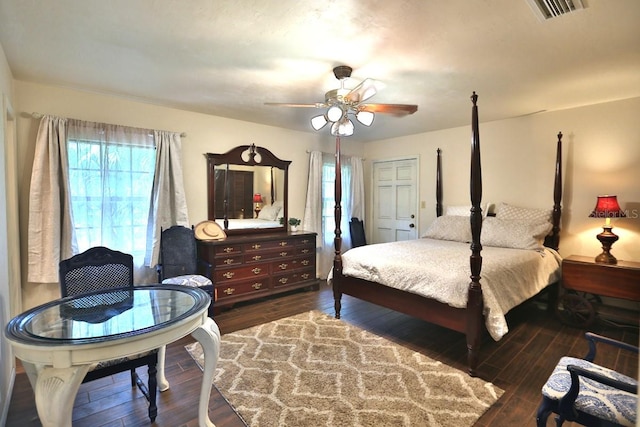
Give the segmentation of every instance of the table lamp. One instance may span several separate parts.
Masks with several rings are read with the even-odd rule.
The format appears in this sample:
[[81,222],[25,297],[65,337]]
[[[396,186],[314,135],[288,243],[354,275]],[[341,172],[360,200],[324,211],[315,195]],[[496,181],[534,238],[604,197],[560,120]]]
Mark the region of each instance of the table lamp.
[[263,202],[263,200],[260,193],[255,193],[253,196],[253,202],[255,205],[255,209],[256,219],[261,209],[261,205]]
[[603,226],[603,231],[596,236],[602,245],[603,252],[595,258],[596,263],[616,264],[617,260],[610,252],[611,246],[620,238],[612,232],[611,218],[626,217],[625,212],[621,210],[617,200],[617,196],[613,195],[598,196],[596,205],[589,217],[605,218],[605,223]]

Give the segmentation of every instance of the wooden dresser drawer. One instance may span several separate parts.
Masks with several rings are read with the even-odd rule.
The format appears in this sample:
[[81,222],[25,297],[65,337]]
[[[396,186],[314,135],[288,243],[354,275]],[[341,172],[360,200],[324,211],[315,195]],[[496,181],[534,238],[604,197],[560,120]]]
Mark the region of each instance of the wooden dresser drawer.
[[289,258],[296,254],[296,249],[292,247],[288,248],[279,248],[275,249],[258,251],[253,251],[247,252],[244,256],[244,262],[249,263],[272,260],[277,259]]
[[253,265],[229,268],[220,268],[215,271],[214,283],[217,284],[224,281],[245,279],[268,275],[269,273],[269,264],[262,263]]
[[243,257],[242,253],[237,255],[228,255],[221,257],[216,257],[214,266],[224,268],[230,266],[237,265],[241,265],[243,262]]
[[274,287],[278,287],[295,285],[309,280],[315,280],[315,269],[308,269],[304,270],[298,270],[285,274],[278,274],[273,276],[272,281]]
[[269,291],[270,277],[263,277],[250,281],[237,281],[235,282],[231,281],[222,285],[216,286],[216,292],[218,300],[255,293],[263,293]]
[[263,241],[251,243],[244,246],[244,251],[247,253],[258,251],[263,251],[273,249],[283,248],[287,248],[293,246],[292,242],[284,239],[277,239],[279,240],[267,241]]
[[214,250],[215,255],[216,257],[237,254],[241,254],[242,252],[242,245],[237,245],[227,244],[229,245],[224,245],[216,246]]

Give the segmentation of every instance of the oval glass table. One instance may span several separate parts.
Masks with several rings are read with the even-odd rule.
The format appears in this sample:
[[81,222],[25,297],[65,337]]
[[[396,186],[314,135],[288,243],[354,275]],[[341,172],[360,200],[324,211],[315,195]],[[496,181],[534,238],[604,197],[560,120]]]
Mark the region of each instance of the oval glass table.
[[71,427],[73,406],[80,384],[91,366],[96,363],[129,356],[160,347],[158,374],[158,382],[168,388],[164,374],[164,346],[190,334],[202,345],[205,363],[199,403],[198,418],[200,427],[214,427],[208,416],[208,408],[213,376],[218,359],[220,335],[218,327],[206,314],[211,301],[209,295],[201,289],[177,285],[144,285],[125,289],[114,289],[62,298],[31,309],[15,317],[7,324],[5,335],[11,343],[14,355],[21,360],[34,390],[38,414],[43,427]]

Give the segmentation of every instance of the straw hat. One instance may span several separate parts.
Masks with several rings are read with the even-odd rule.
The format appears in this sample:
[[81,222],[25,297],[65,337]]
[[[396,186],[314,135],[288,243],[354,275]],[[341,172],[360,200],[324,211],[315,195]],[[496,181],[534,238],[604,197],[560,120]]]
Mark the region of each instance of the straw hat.
[[201,240],[216,240],[226,238],[226,234],[219,224],[211,220],[203,221],[196,225],[194,232],[196,239]]

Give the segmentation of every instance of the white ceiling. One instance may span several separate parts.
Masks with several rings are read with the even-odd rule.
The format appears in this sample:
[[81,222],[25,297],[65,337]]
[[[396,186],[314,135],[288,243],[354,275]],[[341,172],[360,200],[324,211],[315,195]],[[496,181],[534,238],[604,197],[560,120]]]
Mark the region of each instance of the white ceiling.
[[339,86],[332,73],[333,66],[344,64],[355,68],[347,88],[370,76],[386,84],[369,102],[418,104],[415,115],[399,117],[378,114],[371,129],[357,124],[354,139],[369,141],[470,124],[470,94],[478,92],[481,122],[640,96],[640,0],[583,0],[585,9],[541,22],[526,0],[132,0],[0,0],[0,40],[15,79],[122,96],[135,100],[314,133],[308,121],[318,110],[265,106],[264,102],[323,102],[325,92]]

